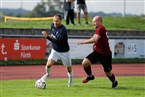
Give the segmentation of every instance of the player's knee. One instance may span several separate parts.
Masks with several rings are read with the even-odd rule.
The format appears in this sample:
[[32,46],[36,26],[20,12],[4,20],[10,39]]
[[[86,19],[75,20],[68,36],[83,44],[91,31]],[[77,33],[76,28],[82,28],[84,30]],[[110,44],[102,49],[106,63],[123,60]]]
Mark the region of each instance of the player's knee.
[[89,60],[85,58],[82,62],[82,66],[85,67],[91,64]]
[[82,61],[82,66],[85,67],[87,65],[83,62]]
[[105,72],[106,76],[111,77],[112,76],[112,72],[110,70],[109,72]]
[[49,59],[46,65],[46,67],[50,68],[55,62],[54,60],[50,59]]
[[80,16],[80,12],[77,12],[77,16]]
[[51,68],[52,65],[51,64],[47,64],[46,67],[47,68]]
[[67,71],[70,72],[72,71],[72,68],[71,67],[67,67]]

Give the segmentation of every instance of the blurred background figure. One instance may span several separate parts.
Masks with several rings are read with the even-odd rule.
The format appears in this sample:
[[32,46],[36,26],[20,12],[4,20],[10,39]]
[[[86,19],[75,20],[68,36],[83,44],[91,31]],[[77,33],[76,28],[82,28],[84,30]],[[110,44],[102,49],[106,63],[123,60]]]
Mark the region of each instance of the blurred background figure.
[[70,25],[69,24],[71,20],[71,24],[74,25],[75,25],[74,20],[74,0],[64,0],[64,12],[65,16],[64,16],[66,21],[66,25]]
[[89,25],[88,20],[88,13],[87,6],[85,0],[77,0],[77,17],[78,25],[81,25],[80,20],[80,16],[81,8],[83,10],[85,21],[85,26],[88,26]]

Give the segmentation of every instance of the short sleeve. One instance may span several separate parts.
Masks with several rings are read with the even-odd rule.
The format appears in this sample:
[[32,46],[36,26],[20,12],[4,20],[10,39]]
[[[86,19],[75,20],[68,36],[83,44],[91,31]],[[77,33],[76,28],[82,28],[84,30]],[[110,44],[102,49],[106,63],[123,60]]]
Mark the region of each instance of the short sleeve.
[[95,34],[100,35],[98,36],[102,36],[102,34],[101,27],[100,27],[97,29],[96,30]]

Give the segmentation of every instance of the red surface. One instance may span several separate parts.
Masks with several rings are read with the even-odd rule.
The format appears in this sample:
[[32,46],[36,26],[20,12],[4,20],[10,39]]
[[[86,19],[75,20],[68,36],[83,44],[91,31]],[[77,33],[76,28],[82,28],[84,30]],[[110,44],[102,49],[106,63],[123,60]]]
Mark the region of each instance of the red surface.
[[[45,65],[41,65],[37,66],[31,65],[33,66],[0,66],[0,80],[13,80],[30,79],[39,79],[45,72]],[[112,72],[117,76],[145,76],[145,64],[113,64],[113,68]],[[66,68],[62,65],[54,65],[51,70],[51,74],[50,78],[67,78]],[[81,65],[74,65],[72,66],[73,70],[73,73],[75,78],[84,77],[86,77],[86,75]],[[92,65],[92,69],[93,73],[96,77],[105,77],[104,71],[103,70],[102,65],[98,64],[94,64],[96,65]]]
[[9,60],[15,60],[30,59],[41,59],[45,58],[46,46],[46,39],[44,38],[0,38],[0,47],[1,45],[0,49],[1,53],[0,51],[0,60],[8,59]]

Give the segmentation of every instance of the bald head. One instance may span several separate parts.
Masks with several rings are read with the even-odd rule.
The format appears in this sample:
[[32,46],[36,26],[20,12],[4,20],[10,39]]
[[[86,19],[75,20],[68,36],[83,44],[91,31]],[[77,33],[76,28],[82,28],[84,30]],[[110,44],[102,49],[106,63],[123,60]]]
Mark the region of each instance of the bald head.
[[102,24],[102,17],[98,16],[95,16],[93,19],[93,21],[100,21]]
[[103,22],[102,17],[98,16],[96,16],[94,17],[92,23],[93,21],[94,28],[96,28],[100,25],[102,25],[102,20]]

